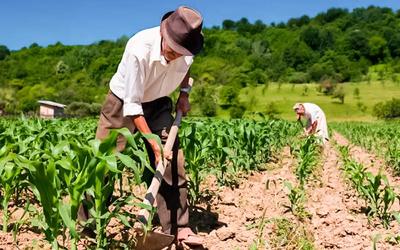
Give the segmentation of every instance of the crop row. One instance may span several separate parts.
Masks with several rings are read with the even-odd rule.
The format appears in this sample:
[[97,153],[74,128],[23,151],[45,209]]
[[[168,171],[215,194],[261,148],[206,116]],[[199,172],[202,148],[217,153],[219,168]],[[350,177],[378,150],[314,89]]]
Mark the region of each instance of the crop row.
[[395,192],[393,187],[390,184],[386,176],[380,172],[375,175],[367,170],[364,166],[353,159],[350,155],[348,146],[338,146],[341,153],[343,164],[342,170],[343,169],[346,177],[347,177],[353,187],[364,201],[365,201],[367,214],[370,217],[375,216],[382,220],[383,225],[387,228],[394,217],[394,214],[390,212],[390,210],[395,201],[398,197]]
[[[0,199],[3,212],[2,226],[6,232],[12,225],[16,234],[23,216],[28,216],[30,226],[42,230],[54,250],[60,246],[59,235],[66,239],[66,231],[69,236],[71,249],[75,249],[80,236],[78,230],[80,222],[77,218],[78,207],[85,201],[93,218],[86,222],[95,225],[97,248],[103,248],[109,244],[106,233],[106,227],[112,218],[117,218],[127,227],[131,227],[136,219],[134,215],[124,212],[121,208],[127,204],[152,209],[143,205],[131,192],[120,192],[118,197],[113,188],[122,181],[122,176],[128,174],[133,177],[128,180],[134,185],[140,184],[143,171],[150,166],[143,144],[143,137],[138,133],[133,135],[126,129],[115,130],[102,142],[94,139],[96,124],[94,120],[57,120],[53,121],[24,119],[0,120]],[[238,173],[256,170],[259,165],[269,160],[275,151],[279,150],[282,146],[290,143],[293,136],[298,133],[298,128],[293,124],[284,121],[222,120],[191,120],[183,123],[180,132],[181,144],[186,156],[186,167],[189,177],[189,190],[192,204],[201,196],[200,185],[206,174],[215,174],[220,184],[229,184]],[[128,139],[128,145],[123,152],[115,152],[115,144],[119,133]],[[14,211],[17,206],[25,211],[19,221],[9,224],[10,212]],[[114,191],[114,198],[110,201],[106,200]],[[85,195],[90,195],[94,199],[84,200]],[[111,204],[114,209],[110,211],[106,204]],[[9,206],[12,200],[13,207]]]
[[344,122],[346,123],[333,124],[333,128],[337,130],[356,144],[362,146],[368,150],[372,151],[385,158],[388,165],[392,167],[396,174],[400,176],[400,122],[371,123],[366,123]]

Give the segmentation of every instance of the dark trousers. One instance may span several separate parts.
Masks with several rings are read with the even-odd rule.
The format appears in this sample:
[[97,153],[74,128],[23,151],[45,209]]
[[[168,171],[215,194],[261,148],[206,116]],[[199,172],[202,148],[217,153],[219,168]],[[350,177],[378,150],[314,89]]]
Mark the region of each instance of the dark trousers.
[[[163,231],[170,234],[176,234],[179,227],[184,227],[188,225],[189,217],[187,199],[187,183],[185,175],[183,152],[179,148],[179,139],[177,136],[173,149],[173,157],[170,164],[167,167],[164,174],[164,178],[156,198],[157,204],[157,212]],[[172,115],[173,107],[170,97],[163,97],[153,101],[142,104],[145,119],[152,132],[160,137],[163,143],[165,143],[170,129],[173,123],[174,119]],[[96,138],[103,139],[108,135],[109,129],[126,127],[133,133],[136,131],[131,117],[123,117],[122,110],[123,102],[110,91],[107,96],[101,112],[96,134]],[[156,167],[154,154],[149,144],[145,141],[146,147],[152,168]],[[143,175],[143,180],[149,185],[153,176],[152,172],[146,169]],[[126,140],[120,135],[117,144],[117,148],[120,152],[125,148]]]

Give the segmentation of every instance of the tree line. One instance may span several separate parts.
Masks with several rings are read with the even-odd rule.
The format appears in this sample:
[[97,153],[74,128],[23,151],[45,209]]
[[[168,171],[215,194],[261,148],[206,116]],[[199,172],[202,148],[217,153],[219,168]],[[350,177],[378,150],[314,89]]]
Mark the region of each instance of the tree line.
[[[191,71],[197,83],[192,100],[200,115],[215,115],[217,105],[235,105],[238,91],[243,87],[276,82],[304,83],[329,81],[336,83],[366,80],[369,76],[369,67],[379,64],[385,65],[384,70],[378,72],[380,77],[396,80],[400,73],[400,10],[395,11],[389,8],[371,6],[367,8],[357,8],[350,11],[340,8],[332,8],[313,17],[305,15],[290,19],[286,22],[266,24],[259,20],[252,23],[245,17],[237,21],[225,20],[221,26],[204,28],[205,44],[204,50],[197,57]],[[35,43],[17,51],[11,51],[4,45],[0,46],[0,108],[8,113],[29,112],[37,110],[37,99],[47,99],[66,104],[74,103],[76,111],[78,103],[101,103],[108,88],[108,82],[116,70],[128,38],[124,36],[114,41],[103,40],[89,45],[66,46],[59,42],[44,48]]]

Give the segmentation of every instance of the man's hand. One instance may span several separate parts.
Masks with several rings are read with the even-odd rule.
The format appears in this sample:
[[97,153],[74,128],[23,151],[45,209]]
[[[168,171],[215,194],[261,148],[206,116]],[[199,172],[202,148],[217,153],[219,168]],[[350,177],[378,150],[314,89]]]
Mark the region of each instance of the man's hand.
[[188,93],[180,92],[180,95],[177,102],[176,106],[176,110],[181,110],[184,117],[191,109],[189,101],[189,97]]
[[[141,115],[137,115],[132,118],[135,126],[140,132],[144,134],[148,134],[152,133],[146,122],[145,118]],[[159,145],[155,139],[148,139],[148,141],[154,153],[155,157],[155,163],[158,164],[158,163],[161,159],[161,149]],[[172,152],[164,152],[164,157],[169,160],[171,160],[172,156]]]
[[161,149],[156,140],[152,139],[150,139],[148,140],[149,144],[150,144],[155,156],[155,163],[158,164],[159,160],[160,162],[161,156]]

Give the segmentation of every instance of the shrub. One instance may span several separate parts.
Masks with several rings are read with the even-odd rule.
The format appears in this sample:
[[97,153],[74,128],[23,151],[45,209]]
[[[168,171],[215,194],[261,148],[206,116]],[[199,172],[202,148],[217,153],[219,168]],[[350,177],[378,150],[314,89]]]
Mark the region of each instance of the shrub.
[[217,104],[215,100],[216,99],[210,96],[208,96],[204,98],[204,102],[202,103],[200,107],[201,113],[204,116],[211,117],[216,116],[217,110]]
[[289,75],[288,80],[289,83],[308,83],[310,80],[309,74],[308,73],[300,72],[293,72],[293,73]]
[[73,102],[67,106],[64,113],[70,116],[82,117],[89,116],[94,116],[99,114],[101,109],[101,104],[95,103],[91,104],[83,102]]
[[341,104],[344,104],[345,93],[342,85],[340,88],[335,89],[334,94],[333,92],[332,98],[336,98],[340,100]]
[[360,99],[360,91],[358,87],[356,87],[353,92],[354,98],[356,99]]
[[97,103],[93,103],[90,105],[89,112],[90,110],[90,115],[98,115],[100,113],[102,106],[101,104]]
[[327,80],[322,81],[319,85],[317,89],[320,92],[326,95],[331,95],[335,92],[336,86],[337,84],[333,81],[329,79],[325,79]]
[[215,92],[214,88],[213,88],[208,85],[204,84],[199,84],[194,90],[192,96],[192,105],[198,107],[200,113],[196,115],[198,115],[210,117],[215,116],[217,112],[217,104],[214,91]]
[[275,102],[270,102],[267,106],[267,108],[265,114],[270,117],[269,118],[273,119],[277,118],[277,114],[278,115],[282,112],[280,111],[279,111],[277,106]]
[[364,103],[360,102],[357,102],[357,106],[359,110],[363,113],[365,113],[367,109],[367,107]]
[[307,85],[306,84],[303,88],[303,91],[301,95],[304,96],[308,96],[308,93],[309,89]]
[[233,118],[242,118],[246,110],[245,106],[244,106],[240,104],[236,105],[235,104],[232,108],[231,106],[230,113],[230,117]]
[[399,118],[400,116],[400,99],[394,98],[393,99],[385,102],[381,102],[376,104],[373,109],[374,116],[375,116],[381,119],[388,119]]
[[229,106],[236,102],[238,94],[238,88],[235,88],[231,86],[224,86],[220,91],[220,101],[222,105],[227,105]]

